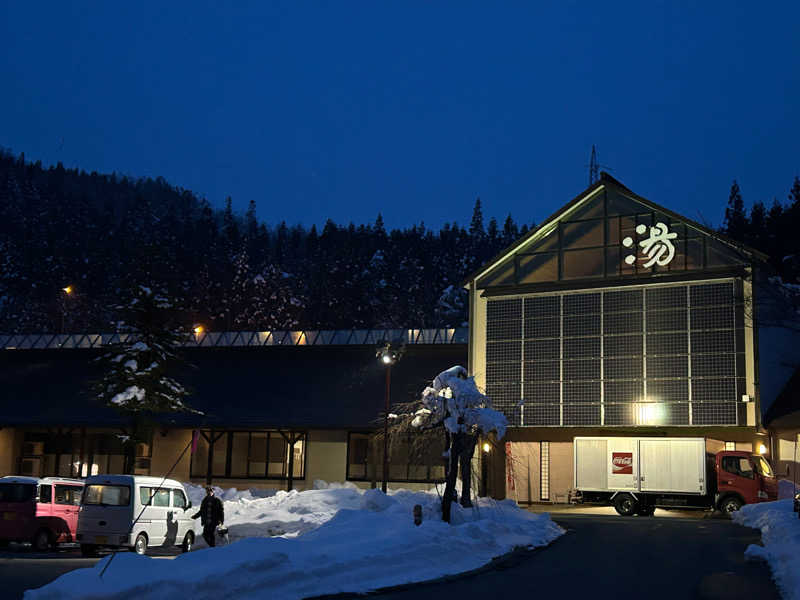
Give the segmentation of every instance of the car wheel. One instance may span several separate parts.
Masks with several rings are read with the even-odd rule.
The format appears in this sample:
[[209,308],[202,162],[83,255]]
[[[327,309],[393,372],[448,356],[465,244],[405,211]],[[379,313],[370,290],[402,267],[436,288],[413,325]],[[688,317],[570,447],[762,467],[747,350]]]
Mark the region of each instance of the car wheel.
[[743,506],[743,502],[739,498],[735,496],[728,496],[721,502],[720,506],[720,510],[725,513],[729,514],[738,511]]
[[81,544],[80,547],[81,555],[85,557],[93,557],[97,556],[97,550],[95,545],[89,544]]
[[45,552],[49,551],[52,545],[51,536],[48,530],[44,529],[40,529],[35,535],[32,541],[32,546],[35,551],[40,552]]
[[194,536],[192,532],[188,532],[185,537],[181,548],[183,553],[191,552],[193,545],[194,540]]
[[132,549],[136,554],[143,555],[146,553],[147,547],[147,538],[145,534],[141,533],[136,537],[134,545]]
[[615,510],[622,516],[631,516],[637,511],[638,505],[634,497],[627,493],[623,493],[616,496],[614,503]]

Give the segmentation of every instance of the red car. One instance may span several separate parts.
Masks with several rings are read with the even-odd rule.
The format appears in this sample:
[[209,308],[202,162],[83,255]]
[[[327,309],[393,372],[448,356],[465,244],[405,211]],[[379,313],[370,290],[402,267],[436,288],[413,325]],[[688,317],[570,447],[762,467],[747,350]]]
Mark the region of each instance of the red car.
[[54,548],[57,543],[75,542],[78,514],[83,485],[83,481],[64,478],[49,478],[41,479],[26,477],[7,476],[0,478],[0,546],[4,546],[11,542],[30,542],[36,551],[45,551]]

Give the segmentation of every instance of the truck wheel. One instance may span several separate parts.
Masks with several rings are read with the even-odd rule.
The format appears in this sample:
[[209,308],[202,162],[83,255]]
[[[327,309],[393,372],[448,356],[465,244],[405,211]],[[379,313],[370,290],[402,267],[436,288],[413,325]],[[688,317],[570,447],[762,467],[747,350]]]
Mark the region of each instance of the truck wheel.
[[186,553],[192,550],[194,540],[194,536],[192,532],[188,532],[185,537],[182,546],[181,545],[182,552]]
[[80,547],[81,555],[84,557],[93,557],[97,556],[97,550],[95,545],[89,544],[81,544]]
[[47,529],[41,529],[37,531],[32,541],[32,546],[35,551],[40,552],[45,552],[49,551],[52,545],[51,536]]
[[720,504],[720,510],[725,513],[732,513],[738,511],[744,504],[738,497],[734,496],[727,496]]
[[634,497],[627,493],[617,494],[614,500],[614,507],[618,514],[624,516],[631,516],[637,511],[638,505]]
[[132,549],[136,554],[143,555],[146,553],[148,540],[144,533],[141,533],[136,537],[134,545]]

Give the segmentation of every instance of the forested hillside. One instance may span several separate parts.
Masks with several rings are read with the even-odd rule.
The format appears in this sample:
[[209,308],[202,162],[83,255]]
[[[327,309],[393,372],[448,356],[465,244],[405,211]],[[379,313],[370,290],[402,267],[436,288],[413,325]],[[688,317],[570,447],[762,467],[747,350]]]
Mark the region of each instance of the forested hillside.
[[[501,228],[493,218],[484,226],[479,200],[475,203],[470,227],[448,224],[439,231],[428,230],[422,223],[406,229],[387,231],[379,214],[373,224],[343,225],[328,221],[322,229],[258,222],[254,200],[244,215],[233,214],[229,199],[224,210],[215,210],[204,200],[161,179],[139,179],[42,166],[0,151],[0,333],[114,331],[119,325],[117,308],[141,284],[169,295],[184,314],[187,326],[200,322],[209,330],[251,330],[390,327],[423,327],[459,325],[466,320],[465,293],[457,286],[467,273],[529,229],[525,224],[520,230],[509,215]],[[473,205],[465,201],[466,216]],[[61,289],[70,285],[70,295]]]
[[[387,231],[379,214],[373,224],[343,225],[328,221],[322,229],[258,222],[254,200],[244,215],[233,214],[229,198],[225,209],[217,210],[191,192],[172,186],[162,179],[139,179],[42,166],[0,150],[0,333],[113,331],[120,326],[117,308],[140,285],[157,289],[175,302],[187,327],[201,322],[208,330],[246,330],[455,326],[466,321],[466,295],[458,286],[466,274],[526,232],[530,225],[517,226],[509,214],[501,226],[492,218],[485,226],[479,202],[465,201],[465,217],[473,210],[468,228],[452,223],[435,232],[420,223],[405,229]],[[761,201],[746,210],[736,182],[731,190],[722,231],[769,254],[776,270],[788,281],[797,281],[800,261],[800,179],[795,179],[787,204],[775,200],[768,210]]]

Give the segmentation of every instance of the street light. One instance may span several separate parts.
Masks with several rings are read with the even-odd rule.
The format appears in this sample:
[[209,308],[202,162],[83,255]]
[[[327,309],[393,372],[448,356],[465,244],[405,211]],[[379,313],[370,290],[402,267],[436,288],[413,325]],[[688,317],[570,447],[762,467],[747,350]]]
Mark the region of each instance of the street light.
[[384,421],[384,438],[383,461],[382,491],[387,494],[389,471],[388,426],[390,403],[390,392],[391,370],[392,365],[399,359],[405,349],[402,343],[393,345],[389,341],[385,341],[379,345],[376,354],[382,364],[386,366],[385,402]]
[[60,298],[61,310],[61,333],[64,334],[65,324],[65,316],[67,308],[67,299],[73,294],[74,290],[73,285],[68,285],[60,289],[65,294]]

